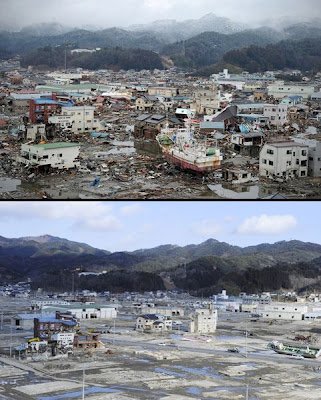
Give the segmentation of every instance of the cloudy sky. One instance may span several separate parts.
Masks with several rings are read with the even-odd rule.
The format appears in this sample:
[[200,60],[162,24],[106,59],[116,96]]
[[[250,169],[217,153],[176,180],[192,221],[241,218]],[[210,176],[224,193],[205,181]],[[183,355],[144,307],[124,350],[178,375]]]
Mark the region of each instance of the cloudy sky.
[[116,0],[0,0],[1,10],[1,19],[2,27],[10,27],[15,28],[41,22],[58,22],[66,25],[81,26],[87,25],[103,27],[118,26],[127,26],[138,23],[146,23],[161,19],[173,19],[182,20],[192,18],[198,18],[208,13],[212,12],[220,16],[224,16],[243,23],[255,23],[259,20],[285,16],[296,17],[316,17],[321,15],[321,0],[307,0],[298,2],[291,0],[245,0],[241,1],[235,0]]
[[321,244],[320,229],[321,223],[320,202],[162,202],[22,202],[0,202],[0,236],[11,238],[49,234],[75,241],[87,243],[95,247],[111,251],[132,250],[155,247],[162,244],[172,244],[183,245],[200,243],[210,238],[236,245],[244,246],[262,243],[272,243],[283,240],[297,239]]

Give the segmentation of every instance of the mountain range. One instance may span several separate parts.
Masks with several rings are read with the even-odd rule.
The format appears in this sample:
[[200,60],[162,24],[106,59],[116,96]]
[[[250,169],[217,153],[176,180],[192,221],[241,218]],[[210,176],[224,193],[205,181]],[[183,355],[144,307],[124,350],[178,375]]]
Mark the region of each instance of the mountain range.
[[[149,249],[143,249],[130,252],[110,252],[92,247],[88,245],[46,235],[47,236],[11,239],[0,237],[0,277],[2,281],[15,281],[31,278],[34,288],[41,287],[48,290],[68,290],[75,275],[77,287],[95,290],[115,290],[119,291],[134,290],[152,290],[168,288],[188,290],[196,294],[209,295],[226,287],[231,292],[248,291],[252,292],[283,289],[304,290],[321,287],[321,245],[292,240],[246,247],[234,246],[214,239],[210,239],[200,244],[193,244],[185,246],[165,245]],[[78,276],[75,271],[102,273],[98,276]]]

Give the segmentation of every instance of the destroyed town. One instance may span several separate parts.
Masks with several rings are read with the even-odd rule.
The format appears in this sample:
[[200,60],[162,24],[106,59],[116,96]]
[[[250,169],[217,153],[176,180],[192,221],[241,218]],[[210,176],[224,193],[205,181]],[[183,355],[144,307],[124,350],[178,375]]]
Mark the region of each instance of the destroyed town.
[[[201,19],[160,21],[136,26],[129,16],[120,28],[79,28],[89,21],[84,15],[94,11],[87,5],[71,11],[82,15],[83,25],[77,20],[77,27],[68,27],[69,20],[63,15],[61,23],[48,22],[49,13],[59,11],[51,6],[42,14],[43,20],[27,25],[17,19],[8,3],[8,17],[15,27],[9,27],[9,21],[3,21],[0,50],[0,194],[3,199],[310,199],[319,199],[321,195],[321,61],[320,53],[321,31],[317,12],[312,5],[310,19],[295,17],[279,20],[245,23],[217,16],[209,11]],[[148,7],[158,9],[155,1],[146,2]],[[27,0],[36,7],[35,0]]]
[[[317,244],[320,222],[319,203],[289,202],[260,202],[255,210],[250,202],[204,202],[200,208],[198,202],[135,202],[111,201],[79,202],[73,201],[53,202],[35,201],[27,202],[0,202],[1,222],[7,237],[0,236],[0,400],[53,400],[76,399],[101,400],[231,400],[255,400],[320,399],[321,366],[321,244]],[[153,225],[142,226],[149,216],[153,216]],[[50,233],[43,236],[43,229]]]

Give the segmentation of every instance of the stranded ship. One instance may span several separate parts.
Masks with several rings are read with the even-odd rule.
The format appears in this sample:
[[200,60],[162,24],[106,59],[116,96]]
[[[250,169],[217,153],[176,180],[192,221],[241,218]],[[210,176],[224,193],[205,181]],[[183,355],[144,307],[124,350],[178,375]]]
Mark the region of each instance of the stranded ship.
[[319,348],[307,346],[303,346],[287,344],[281,343],[277,341],[272,341],[274,342],[269,343],[268,348],[269,348],[280,354],[284,354],[294,356],[300,356],[304,358],[318,358],[321,354],[321,349]]
[[156,138],[156,139],[162,150],[163,156],[168,162],[177,166],[183,170],[187,170],[202,174],[209,173],[221,167],[221,163],[223,159],[220,149],[216,147],[209,147],[206,142],[198,140],[194,137],[194,132],[187,124],[186,128],[176,129],[170,129],[166,126]]

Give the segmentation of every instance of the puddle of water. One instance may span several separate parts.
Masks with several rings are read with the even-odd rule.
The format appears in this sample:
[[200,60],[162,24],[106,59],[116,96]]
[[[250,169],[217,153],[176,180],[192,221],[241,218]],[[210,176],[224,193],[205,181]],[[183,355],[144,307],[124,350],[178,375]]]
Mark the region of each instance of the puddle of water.
[[176,372],[163,368],[155,368],[154,372],[161,373],[167,375],[178,377],[186,377],[186,374]]
[[0,178],[0,193],[11,192],[13,192],[17,190],[17,186],[21,185],[21,180],[8,178]]
[[[61,394],[59,394],[51,396],[44,396],[38,397],[38,400],[56,400],[73,399],[77,399],[81,398],[82,394],[82,391],[76,391],[72,392],[69,392]],[[98,393],[117,393],[121,392],[117,389],[106,388],[96,387],[88,387],[90,388],[85,388],[85,395],[93,394]]]
[[183,371],[192,375],[195,375],[200,376],[213,378],[217,379],[221,379],[222,378],[219,374],[214,372],[212,368],[208,367],[198,368],[192,368],[181,366],[176,366],[173,368]]
[[196,395],[200,395],[202,394],[202,390],[200,388],[196,387],[190,387],[186,389],[186,392],[189,394]]
[[259,186],[255,185],[256,186],[238,186],[234,188],[240,190],[238,191],[233,190],[224,188],[223,185],[220,184],[216,185],[208,185],[208,188],[219,196],[223,198],[232,199],[255,199],[259,198]]
[[134,147],[134,142],[132,141],[118,141],[116,140],[111,142],[111,145],[115,146],[124,147]]

